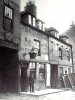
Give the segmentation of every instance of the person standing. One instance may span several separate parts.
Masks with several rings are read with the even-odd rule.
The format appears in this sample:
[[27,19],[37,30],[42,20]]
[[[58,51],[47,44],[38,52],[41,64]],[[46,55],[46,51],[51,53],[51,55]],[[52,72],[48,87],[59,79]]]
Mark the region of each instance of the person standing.
[[34,92],[34,79],[33,74],[30,74],[29,81],[30,88],[30,92]]

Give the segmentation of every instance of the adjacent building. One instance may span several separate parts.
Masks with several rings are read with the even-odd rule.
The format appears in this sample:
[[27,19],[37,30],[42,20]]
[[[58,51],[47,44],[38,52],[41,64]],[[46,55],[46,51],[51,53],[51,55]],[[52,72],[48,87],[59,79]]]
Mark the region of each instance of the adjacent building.
[[0,0],[0,92],[17,92],[18,90],[18,60],[19,62],[18,57],[19,44],[20,36],[20,8],[19,4],[20,6],[20,1],[18,0]]
[[71,24],[69,29],[65,32],[63,34],[69,38],[70,40],[71,45],[72,43],[73,50],[72,48],[73,53],[72,51],[73,57],[73,73],[75,73],[75,25],[73,20],[72,24]]

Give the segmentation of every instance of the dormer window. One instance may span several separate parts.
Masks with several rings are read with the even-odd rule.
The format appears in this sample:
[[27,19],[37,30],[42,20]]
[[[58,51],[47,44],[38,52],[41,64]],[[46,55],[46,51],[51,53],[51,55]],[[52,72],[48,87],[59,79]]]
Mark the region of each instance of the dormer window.
[[35,26],[35,18],[33,16],[29,15],[29,19],[28,17],[29,23],[30,25]]
[[4,10],[4,29],[9,30],[7,31],[12,31],[13,29],[13,9],[8,6],[5,5]]
[[45,24],[43,24],[43,31],[45,31]]
[[42,29],[42,24],[39,20],[39,29]]
[[29,22],[30,26],[32,22],[31,19],[31,15],[29,15]]
[[33,26],[35,26],[35,18],[33,16]]

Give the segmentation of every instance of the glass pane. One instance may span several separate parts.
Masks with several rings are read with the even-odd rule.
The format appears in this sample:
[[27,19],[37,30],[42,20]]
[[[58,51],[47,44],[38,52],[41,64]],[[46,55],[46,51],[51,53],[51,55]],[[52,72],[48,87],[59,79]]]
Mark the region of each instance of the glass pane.
[[6,6],[5,7],[5,16],[11,19],[12,19],[12,9]]
[[33,18],[33,26],[35,26],[35,18]]
[[31,16],[29,14],[29,24],[31,24]]
[[41,80],[45,78],[45,73],[44,64],[40,64],[39,69],[39,77]]

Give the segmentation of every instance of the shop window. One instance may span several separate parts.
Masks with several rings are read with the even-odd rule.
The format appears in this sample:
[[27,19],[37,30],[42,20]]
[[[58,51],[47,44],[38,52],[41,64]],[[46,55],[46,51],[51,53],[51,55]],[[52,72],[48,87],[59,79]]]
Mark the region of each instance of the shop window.
[[59,57],[62,61],[62,48],[59,48]]
[[40,80],[44,80],[45,78],[45,65],[44,64],[40,64],[39,69],[39,76]]
[[40,50],[40,41],[34,39],[34,47],[37,51],[37,55],[40,56],[41,55]]
[[36,64],[33,62],[31,62],[30,65],[30,74],[32,74],[35,80],[36,76]]
[[68,51],[66,51],[67,60],[70,61],[70,52]]
[[13,9],[8,6],[5,5],[4,8],[4,29],[9,30],[7,31],[12,31],[13,29]]

